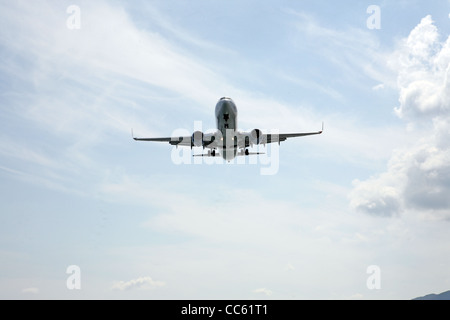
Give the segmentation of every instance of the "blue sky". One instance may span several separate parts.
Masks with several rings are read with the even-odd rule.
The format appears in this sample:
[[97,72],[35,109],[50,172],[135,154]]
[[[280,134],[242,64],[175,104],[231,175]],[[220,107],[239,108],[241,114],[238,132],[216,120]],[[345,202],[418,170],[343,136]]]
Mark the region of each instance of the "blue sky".
[[[449,290],[450,239],[448,233],[450,214],[450,147],[449,142],[450,1],[340,1],[169,1],[39,1],[0,1],[0,198],[0,297],[24,299],[132,298],[145,299],[406,299]],[[231,96],[238,107],[241,130],[317,131],[325,121],[324,135],[288,140],[277,149],[277,170],[269,176],[261,173],[268,166],[259,160],[254,164],[176,164],[169,144],[138,143],[131,139],[130,128],[138,136],[168,136],[177,131],[192,132],[200,122],[202,129],[214,129],[214,106],[221,96]],[[66,268],[79,265],[81,289],[68,290]],[[377,5],[380,10],[380,29],[368,29],[368,6]],[[368,289],[368,266],[379,266],[381,289]],[[79,29],[68,28],[71,4],[79,8]]]

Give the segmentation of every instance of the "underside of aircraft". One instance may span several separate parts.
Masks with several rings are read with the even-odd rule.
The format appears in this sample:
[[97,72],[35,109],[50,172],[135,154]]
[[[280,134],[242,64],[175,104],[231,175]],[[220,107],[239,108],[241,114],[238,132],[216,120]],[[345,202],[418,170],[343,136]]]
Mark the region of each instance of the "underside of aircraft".
[[321,131],[312,132],[290,133],[264,133],[258,129],[254,129],[248,132],[239,131],[237,125],[237,118],[238,114],[236,106],[233,100],[227,97],[222,97],[215,106],[216,131],[209,133],[204,133],[200,131],[196,131],[190,136],[182,136],[155,138],[137,138],[133,136],[133,140],[140,141],[167,142],[172,145],[178,146],[197,147],[201,147],[204,149],[208,149],[207,153],[201,154],[195,154],[192,156],[213,157],[221,156],[225,160],[230,161],[237,156],[246,156],[260,154],[259,152],[252,152],[247,149],[257,145],[263,145],[271,143],[279,143],[284,141],[289,138],[321,134],[323,131],[323,122]]

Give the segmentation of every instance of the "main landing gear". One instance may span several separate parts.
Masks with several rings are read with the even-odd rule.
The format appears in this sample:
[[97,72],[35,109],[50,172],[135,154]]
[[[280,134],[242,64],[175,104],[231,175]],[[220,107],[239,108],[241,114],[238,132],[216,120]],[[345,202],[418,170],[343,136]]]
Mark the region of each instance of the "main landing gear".
[[242,155],[248,156],[250,154],[248,149],[247,148],[245,149],[241,149],[239,153],[239,155],[244,156]]

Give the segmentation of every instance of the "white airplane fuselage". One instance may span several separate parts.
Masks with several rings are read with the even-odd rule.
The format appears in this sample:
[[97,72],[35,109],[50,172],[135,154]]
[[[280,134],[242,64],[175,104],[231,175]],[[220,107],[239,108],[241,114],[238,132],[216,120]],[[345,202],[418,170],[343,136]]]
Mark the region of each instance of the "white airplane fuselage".
[[220,99],[216,105],[215,109],[216,125],[221,134],[221,141],[219,144],[218,148],[223,159],[229,161],[235,158],[237,154],[238,149],[237,142],[237,136],[239,133],[237,130],[237,116],[238,114],[236,106],[232,99],[224,97]]

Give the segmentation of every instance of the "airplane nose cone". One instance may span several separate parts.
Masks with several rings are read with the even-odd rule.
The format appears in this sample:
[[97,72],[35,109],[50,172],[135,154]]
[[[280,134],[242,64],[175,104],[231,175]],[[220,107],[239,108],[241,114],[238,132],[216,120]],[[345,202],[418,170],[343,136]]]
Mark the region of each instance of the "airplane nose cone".
[[215,112],[217,118],[220,113],[224,114],[237,115],[237,109],[232,99],[224,97],[225,98],[221,98],[217,104],[216,107]]

